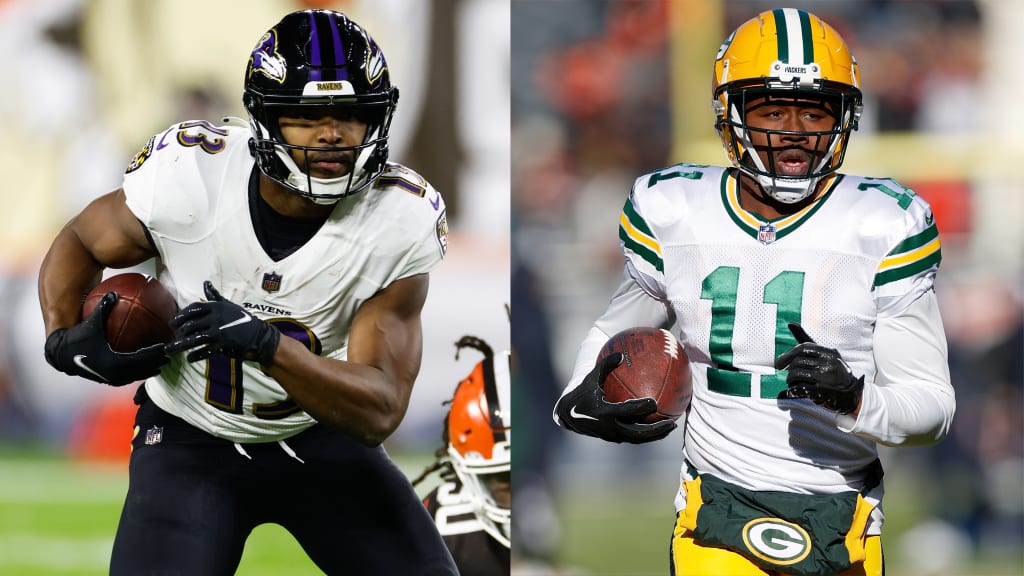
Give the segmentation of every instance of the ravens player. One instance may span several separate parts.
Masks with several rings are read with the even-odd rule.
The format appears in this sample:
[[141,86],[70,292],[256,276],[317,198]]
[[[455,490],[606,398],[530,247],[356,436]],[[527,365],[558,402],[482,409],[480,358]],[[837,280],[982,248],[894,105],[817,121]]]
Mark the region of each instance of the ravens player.
[[484,354],[484,359],[478,363],[470,374],[458,384],[445,419],[442,435],[443,446],[437,452],[438,460],[412,482],[416,486],[436,470],[444,482],[429,493],[424,500],[454,558],[462,576],[496,576],[510,574],[511,486],[510,466],[511,460],[510,356],[507,352],[495,355],[487,342],[471,336],[465,336],[456,343],[457,350],[470,346]]
[[615,356],[595,367],[598,351],[610,334],[637,325],[670,326],[685,344],[693,375],[693,399],[687,416],[671,558],[673,575],[853,574],[879,576],[884,572],[881,540],[883,487],[876,445],[911,446],[937,443],[948,433],[955,409],[944,335],[933,286],[941,256],[939,235],[928,203],[894,180],[846,175],[838,172],[863,107],[858,66],[839,33],[815,15],[796,9],[768,10],[743,24],[724,41],[715,60],[712,100],[718,130],[732,168],[679,164],[637,178],[621,213],[619,235],[626,265],[621,286],[580,347],[573,375],[555,409],[555,420],[569,430],[615,442],[648,442],[666,437],[676,423],[637,424],[637,418],[656,410],[651,398],[612,404],[604,401],[600,384],[620,359]]
[[[130,484],[113,548],[110,574],[233,574],[249,532],[260,523],[277,522],[293,534],[316,565],[329,574],[456,574],[452,557],[412,487],[380,445],[401,423],[421,361],[421,315],[431,270],[441,262],[446,246],[445,205],[438,192],[415,171],[388,160],[388,132],[398,99],[382,50],[364,29],[343,14],[323,9],[291,13],[263,35],[251,52],[245,72],[244,102],[250,121],[227,119],[222,126],[196,120],[177,123],[154,136],[129,164],[122,188],[94,201],[60,231],[41,266],[39,290],[47,332],[46,357],[60,371],[114,385],[148,377],[135,398],[139,405],[130,468]],[[108,293],[90,318],[78,323],[82,294],[95,285],[103,269],[129,266],[156,257],[159,279],[176,297],[181,311],[171,322],[177,337],[172,343],[126,354],[113,353],[104,341],[102,322],[115,298]]]

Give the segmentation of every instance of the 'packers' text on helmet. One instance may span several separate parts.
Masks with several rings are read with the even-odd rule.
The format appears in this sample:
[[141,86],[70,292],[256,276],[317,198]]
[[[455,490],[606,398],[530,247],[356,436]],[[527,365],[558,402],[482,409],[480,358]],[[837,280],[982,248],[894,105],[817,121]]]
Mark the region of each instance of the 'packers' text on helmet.
[[[510,546],[511,511],[510,506],[511,435],[510,353],[506,352],[495,355],[483,341],[472,337],[465,337],[456,345],[473,347],[485,353],[485,358],[475,366],[471,374],[459,383],[453,397],[447,419],[448,456],[463,488],[471,500],[475,514],[486,532],[506,547]],[[495,486],[503,493],[505,497],[496,497]]]
[[[263,35],[251,53],[245,75],[244,103],[249,115],[254,139],[251,143],[258,167],[266,176],[287,188],[318,203],[328,204],[366,189],[384,170],[388,155],[388,132],[398,98],[398,89],[391,84],[387,63],[378,45],[365,30],[342,13],[328,10],[304,10],[289,14]],[[347,147],[310,147],[289,145],[283,138],[279,124],[281,116],[314,116],[323,112],[324,107],[331,107],[341,115],[354,117],[367,124],[366,135],[361,144]],[[348,173],[336,178],[317,178],[309,175],[309,152],[348,153],[352,158]],[[298,165],[288,152],[302,149],[303,166]]]
[[[766,11],[738,27],[723,43],[717,55],[714,70],[712,104],[716,114],[716,129],[732,164],[755,179],[769,196],[782,203],[794,203],[811,196],[822,178],[836,171],[841,166],[851,131],[856,129],[862,108],[858,65],[844,41],[833,28],[816,16],[801,10],[787,8]],[[818,101],[836,120],[831,130],[818,132],[790,132],[752,128],[746,121],[747,104],[755,100],[777,98]],[[806,173],[798,176],[777,174],[773,164],[764,165],[751,140],[751,131],[767,135],[769,159],[774,157],[770,136],[784,135],[807,137],[814,146],[826,139],[827,150],[812,157]]]

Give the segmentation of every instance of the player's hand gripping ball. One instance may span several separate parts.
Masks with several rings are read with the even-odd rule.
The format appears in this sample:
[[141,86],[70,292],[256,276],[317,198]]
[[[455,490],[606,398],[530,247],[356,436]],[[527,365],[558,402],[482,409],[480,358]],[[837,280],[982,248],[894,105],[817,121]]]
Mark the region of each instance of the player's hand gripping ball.
[[666,420],[676,420],[684,414],[689,405],[692,393],[692,381],[688,359],[678,340],[668,330],[646,327],[639,327],[625,330],[611,337],[599,353],[598,364],[606,357],[617,352],[622,354],[622,362],[610,372],[602,384],[606,401],[616,403],[635,398],[652,397],[658,404],[657,411],[644,417],[641,422],[650,423]]
[[81,313],[81,322],[73,326],[59,328],[51,332],[47,337],[44,349],[46,360],[59,371],[110,385],[120,386],[158,374],[168,360],[163,350],[165,342],[174,336],[167,322],[177,309],[174,298],[155,280],[140,274],[126,273],[113,276],[102,282],[87,295]]

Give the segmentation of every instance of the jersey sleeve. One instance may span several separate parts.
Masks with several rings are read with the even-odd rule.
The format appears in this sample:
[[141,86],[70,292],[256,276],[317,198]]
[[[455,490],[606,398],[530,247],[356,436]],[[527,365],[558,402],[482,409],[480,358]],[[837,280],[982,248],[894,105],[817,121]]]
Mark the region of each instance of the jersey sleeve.
[[239,124],[216,126],[204,121],[188,121],[175,124],[150,139],[144,148],[133,157],[125,173],[122,186],[128,207],[150,232],[152,238],[161,252],[163,239],[168,238],[178,242],[190,242],[211,232],[198,223],[213,221],[205,217],[212,209],[220,190],[219,183],[223,181],[226,163],[220,160],[230,155],[247,154],[248,128]]
[[892,228],[894,232],[890,239],[890,249],[881,260],[876,270],[873,284],[879,317],[889,317],[899,315],[924,294],[931,290],[941,261],[941,241],[931,208],[925,200],[890,179],[879,186],[898,197],[902,209],[902,221]]
[[393,207],[401,212],[401,228],[409,231],[409,235],[412,239],[405,256],[395,270],[392,281],[417,274],[428,273],[441,263],[446,253],[448,228],[445,203],[440,193],[420,175],[407,167],[391,163],[388,170],[380,178],[377,185],[386,189],[387,193],[397,196],[401,200]]
[[174,153],[163,153],[166,138],[170,138],[176,126],[171,126],[165,131],[150,138],[144,147],[133,156],[125,172],[122,185],[125,195],[127,205],[134,215],[152,232],[151,224],[154,216],[162,211],[155,206],[158,195],[159,183],[166,180],[168,175],[166,159]]
[[660,243],[644,214],[644,200],[650,192],[644,181],[646,177],[640,177],[635,183],[623,207],[619,220],[619,242],[625,258],[627,271],[645,292],[658,299],[663,299],[666,292],[665,285],[663,251]]
[[932,445],[948,434],[955,411],[955,395],[950,376],[946,342],[935,292],[928,292],[915,300],[899,317],[879,318],[875,330],[874,354],[877,370],[874,383],[865,387],[858,416],[843,415],[837,416],[837,425],[843,430],[889,446]]
[[427,225],[421,241],[417,243],[409,263],[407,275],[428,272],[440,264],[446,253],[448,228],[445,203],[439,192],[428,184],[426,190],[427,197],[434,199],[428,201],[433,209],[434,203],[438,205],[426,219]]

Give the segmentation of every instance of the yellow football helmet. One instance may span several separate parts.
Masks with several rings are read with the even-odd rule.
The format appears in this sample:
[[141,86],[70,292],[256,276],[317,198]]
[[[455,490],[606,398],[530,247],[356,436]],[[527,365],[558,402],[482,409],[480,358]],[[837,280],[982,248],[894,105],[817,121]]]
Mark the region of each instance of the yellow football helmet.
[[[782,203],[793,203],[805,199],[814,192],[821,178],[835,172],[842,164],[850,134],[857,126],[862,110],[862,97],[857,63],[844,41],[834,29],[818,17],[803,10],[785,8],[766,11],[741,25],[722,44],[716,57],[712,90],[717,129],[731,164],[755,179],[769,196]],[[831,131],[795,133],[749,127],[745,120],[748,101],[774,96],[805,98],[823,102],[837,120]],[[806,174],[797,177],[778,175],[773,165],[766,167],[754,149],[750,136],[752,130],[772,135],[797,134],[817,140],[828,138],[827,152],[813,156]]]

